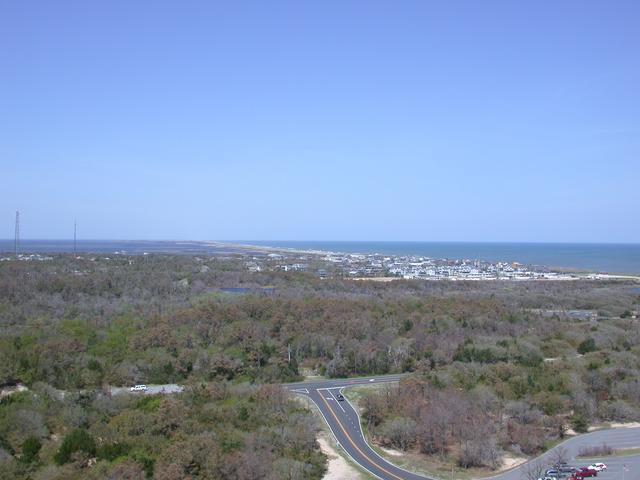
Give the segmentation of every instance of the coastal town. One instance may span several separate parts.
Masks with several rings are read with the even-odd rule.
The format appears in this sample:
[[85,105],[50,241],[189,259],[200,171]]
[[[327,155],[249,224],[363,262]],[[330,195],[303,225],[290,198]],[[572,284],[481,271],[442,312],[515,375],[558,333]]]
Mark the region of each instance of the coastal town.
[[[396,255],[376,253],[351,253],[314,250],[306,250],[215,242],[192,242],[190,249],[195,245],[202,247],[202,251],[188,250],[192,254],[204,254],[203,257],[232,258],[243,262],[249,272],[302,272],[313,275],[321,279],[330,278],[343,278],[357,280],[391,281],[400,279],[417,280],[477,281],[504,280],[522,281],[527,280],[549,280],[604,279],[622,276],[584,271],[571,271],[544,266],[523,264],[516,261],[489,261],[474,259],[435,258],[418,255]],[[0,262],[16,259],[22,261],[51,261],[54,257],[43,253],[27,252],[12,255],[8,253],[0,257]],[[109,254],[116,257],[174,253],[188,253],[179,249],[169,248],[152,253],[140,250],[127,251],[122,249],[114,250]],[[110,256],[103,259],[110,260]],[[623,277],[637,279],[637,277]]]
[[287,252],[280,251],[253,256],[245,264],[249,271],[298,271],[312,273],[321,278],[334,277],[361,279],[391,280],[395,279],[458,280],[568,280],[580,278],[601,278],[598,274],[583,274],[555,271],[547,267],[526,265],[515,262],[491,262],[474,259],[439,259],[419,256],[370,254],[323,252]]

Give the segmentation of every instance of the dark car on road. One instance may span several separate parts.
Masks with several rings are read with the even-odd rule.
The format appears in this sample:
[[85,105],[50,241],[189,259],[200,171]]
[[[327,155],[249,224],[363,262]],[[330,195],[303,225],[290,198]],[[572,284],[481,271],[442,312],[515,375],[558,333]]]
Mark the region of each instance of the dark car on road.
[[337,400],[340,401],[344,401],[345,398],[344,397],[342,394],[338,393],[336,396]]

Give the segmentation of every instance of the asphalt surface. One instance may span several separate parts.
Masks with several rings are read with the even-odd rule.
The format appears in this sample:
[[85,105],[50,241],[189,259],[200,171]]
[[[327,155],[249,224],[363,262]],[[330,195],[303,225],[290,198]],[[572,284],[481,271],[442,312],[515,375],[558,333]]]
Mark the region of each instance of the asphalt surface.
[[[359,417],[355,409],[346,398],[342,401],[337,401],[337,396],[343,389],[353,386],[398,382],[404,375],[387,375],[357,378],[323,380],[289,384],[284,385],[287,389],[310,399],[318,408],[339,444],[354,461],[375,477],[385,480],[402,480],[433,479],[399,468],[381,457],[369,446],[363,434]],[[560,445],[566,449],[569,464],[581,467],[600,460],[608,466],[607,470],[599,473],[598,480],[640,480],[640,455],[574,460],[581,447],[606,444],[613,448],[629,448],[640,447],[640,428],[619,428],[593,432],[568,439]],[[525,480],[526,464],[499,475],[488,477],[492,480]],[[551,465],[552,452],[547,452],[531,462],[541,461]]]
[[139,391],[131,392],[130,387],[111,387],[110,390],[111,395],[133,394],[137,395],[141,395],[148,394],[146,395],[164,394],[181,393],[184,389],[184,387],[176,384],[166,384],[162,385],[147,385],[147,391]]
[[375,477],[386,480],[415,480],[429,478],[407,471],[396,466],[381,457],[370,447],[365,438],[362,431],[359,417],[355,409],[346,398],[342,401],[337,401],[337,395],[345,388],[358,385],[371,385],[381,383],[397,382],[404,375],[389,375],[346,379],[325,380],[284,385],[291,391],[305,396],[311,400],[318,408],[339,444],[351,458],[363,468]]
[[[640,480],[640,455],[616,457],[607,457],[583,459],[575,459],[581,447],[596,446],[605,444],[615,449],[640,447],[640,428],[618,428],[614,429],[601,430],[570,438],[560,445],[566,449],[568,458],[567,462],[571,465],[579,467],[587,466],[596,462],[601,462],[607,465],[607,470],[598,474],[598,480],[614,479],[619,480]],[[491,480],[523,480],[524,465],[516,469],[503,474],[491,477]],[[535,462],[540,460],[548,464],[553,463],[552,459],[553,451],[549,451],[532,461]],[[626,464],[628,471],[622,471]]]

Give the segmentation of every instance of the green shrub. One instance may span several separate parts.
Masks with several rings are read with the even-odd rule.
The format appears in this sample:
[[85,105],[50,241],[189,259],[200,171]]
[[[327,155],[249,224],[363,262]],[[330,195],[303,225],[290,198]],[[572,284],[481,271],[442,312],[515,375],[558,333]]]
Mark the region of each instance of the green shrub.
[[545,393],[540,395],[540,399],[539,404],[545,414],[551,416],[555,415],[562,412],[564,405],[562,400],[560,396],[556,394],[551,394]]
[[0,447],[12,455],[15,453],[15,452],[10,443],[1,435],[0,436]]
[[228,453],[242,448],[243,444],[242,438],[238,434],[236,431],[225,432],[221,437],[220,444],[223,452]]
[[589,425],[587,420],[584,415],[580,414],[576,414],[571,417],[572,424],[575,431],[580,433],[584,433],[588,431],[588,427]]
[[26,439],[23,443],[22,448],[22,452],[21,461],[25,463],[32,463],[38,459],[38,455],[42,445],[39,439],[35,437],[31,436]]
[[76,429],[66,435],[59,450],[54,456],[54,460],[59,466],[69,462],[73,453],[78,451],[82,451],[90,455],[96,455],[96,446],[95,441],[91,435],[84,429]]
[[126,456],[132,448],[126,443],[122,442],[122,443],[107,444],[100,447],[97,452],[97,457],[104,460],[111,461],[115,460],[116,458]]
[[134,452],[131,456],[134,460],[140,464],[145,472],[147,478],[151,478],[153,475],[155,462],[154,458],[143,452]]
[[488,364],[506,361],[508,358],[505,353],[491,347],[480,347],[460,345],[454,354],[453,360],[467,363],[472,362],[476,362],[484,364]]
[[31,393],[27,391],[19,391],[0,399],[0,406],[6,406],[19,403],[24,403],[28,401],[31,397]]
[[102,366],[100,362],[95,359],[90,359],[87,364],[87,368],[92,371],[101,372],[102,370]]
[[238,415],[239,420],[244,421],[248,420],[249,416],[249,412],[246,406],[242,405],[239,410]]
[[579,344],[577,351],[581,354],[585,354],[591,352],[596,351],[597,349],[594,339],[590,337]]
[[146,396],[146,395],[138,399],[136,403],[135,408],[139,409],[146,412],[151,413],[157,410],[160,406],[162,399],[160,395],[152,396]]

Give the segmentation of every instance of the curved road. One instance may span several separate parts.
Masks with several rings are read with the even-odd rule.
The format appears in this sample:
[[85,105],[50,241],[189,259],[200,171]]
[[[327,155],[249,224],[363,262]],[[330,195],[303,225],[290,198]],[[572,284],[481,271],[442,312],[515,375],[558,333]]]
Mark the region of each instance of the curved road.
[[325,380],[314,382],[307,382],[284,385],[291,391],[305,396],[315,403],[339,444],[354,461],[375,477],[386,480],[421,480],[428,478],[402,469],[390,463],[378,455],[368,444],[361,428],[360,419],[355,409],[348,400],[338,401],[337,396],[342,389],[350,386],[397,382],[404,375],[388,375],[382,376],[345,379]]
[[[339,444],[354,461],[375,477],[384,480],[403,480],[434,479],[405,470],[392,464],[377,454],[367,442],[363,434],[358,413],[348,400],[338,401],[337,396],[340,391],[351,386],[381,383],[390,383],[399,381],[404,375],[388,375],[345,379],[336,379],[287,384],[284,385],[287,389],[310,399],[318,408]],[[561,445],[567,450],[568,462],[582,466],[591,462],[584,460],[576,461],[575,457],[581,447],[606,444],[613,448],[627,448],[640,447],[640,428],[620,428],[593,432],[568,439]],[[640,480],[640,454],[626,457],[611,457],[604,459],[592,459],[603,461],[608,465],[608,469],[598,475],[598,479]],[[509,471],[489,478],[493,480],[525,480],[526,464]],[[547,452],[531,462],[551,463],[551,453]]]

